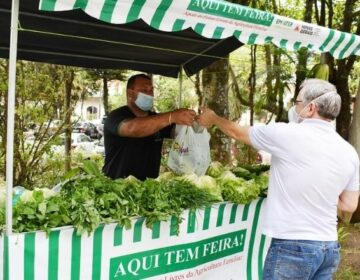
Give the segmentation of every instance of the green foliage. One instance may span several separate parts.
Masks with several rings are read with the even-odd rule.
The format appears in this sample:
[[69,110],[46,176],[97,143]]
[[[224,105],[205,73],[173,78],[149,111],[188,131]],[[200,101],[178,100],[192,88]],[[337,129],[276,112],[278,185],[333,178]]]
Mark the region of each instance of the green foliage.
[[[179,80],[175,79],[162,77],[161,76],[154,80],[155,92],[155,104],[154,104],[156,111],[161,112],[166,112],[174,110],[178,108],[179,92]],[[181,108],[194,108],[197,106],[198,98],[194,92],[192,81],[184,75],[183,84],[182,101]]]
[[[144,217],[146,225],[151,228],[155,222],[167,220],[172,216],[176,217],[179,224],[181,220],[181,213],[186,209],[195,210],[223,200],[244,204],[248,203],[257,198],[267,182],[262,176],[255,177],[251,181],[236,177],[231,171],[224,171],[216,180],[209,176],[199,176],[194,175],[176,176],[170,172],[163,174],[156,179],[148,179],[142,182],[132,176],[122,179],[112,180],[101,173],[98,165],[93,161],[85,161],[83,165],[76,169],[54,188],[55,191],[44,188],[35,188],[33,192],[26,190],[17,201],[14,207],[13,222],[15,232],[42,230],[49,232],[51,228],[69,225],[74,226],[78,235],[86,232],[90,233],[102,223],[115,222],[126,228],[131,227],[131,218],[139,216]],[[4,203],[0,207],[0,225],[5,224]]]
[[350,235],[347,231],[346,233],[346,229],[343,227],[339,227],[337,231],[338,236],[338,240],[340,243],[345,242],[346,238]]
[[[14,150],[14,185],[21,185],[30,188],[37,183],[37,179],[41,173],[49,171],[43,163],[51,153],[51,147],[56,141],[57,136],[72,124],[65,123],[65,116],[67,113],[64,108],[64,84],[69,73],[75,71],[75,78],[73,85],[71,104],[74,105],[76,101],[84,97],[84,86],[85,82],[82,77],[81,71],[69,67],[31,62],[19,61],[17,65],[16,106]],[[5,110],[0,110],[0,131],[0,161],[5,153],[6,139],[6,121]],[[2,103],[7,93],[7,87],[1,82],[0,101]],[[5,68],[0,67],[0,75],[6,77]],[[0,60],[0,65],[6,64],[6,60]]]
[[179,180],[183,180],[186,183],[192,184],[195,187],[205,191],[210,194],[214,197],[214,201],[223,201],[221,190],[220,186],[219,186],[214,178],[206,175],[204,176],[198,176],[194,174],[189,174],[191,175],[185,175],[179,178]]
[[219,162],[215,161],[213,161],[209,166],[206,172],[206,175],[208,175],[214,178],[217,178],[222,175],[222,174],[225,170],[224,166]]
[[5,207],[2,207],[1,205],[0,210],[0,234],[2,234],[4,230],[5,224],[5,216],[6,218],[5,214],[6,216],[5,211]]
[[[187,180],[181,180],[175,177],[165,181],[159,178],[159,180],[151,179],[142,182],[131,176],[125,179],[113,180],[102,175],[94,162],[88,161],[80,168],[88,174],[81,174],[64,181],[56,188],[61,190],[56,194],[49,195],[45,189],[39,189],[24,192],[14,207],[13,223],[15,232],[42,230],[49,232],[51,228],[67,225],[73,225],[78,233],[91,232],[101,223],[116,222],[128,229],[131,225],[131,217],[140,216],[146,218],[146,224],[149,228],[156,222],[169,219],[172,215],[176,216],[181,223],[180,215],[184,209],[194,209],[206,206],[219,200],[203,188],[199,188]],[[2,214],[5,207],[1,207],[0,217],[1,226],[5,223]]]
[[337,271],[334,279],[343,280],[356,280],[360,279],[360,274],[358,271],[354,271],[354,268],[345,266],[346,267],[340,267]]
[[46,154],[39,163],[38,169],[42,172],[37,172],[32,178],[33,183],[29,186],[26,187],[29,189],[33,189],[34,186],[45,187],[52,187],[66,179],[70,178],[79,172],[80,167],[84,165],[88,160],[88,159],[97,165],[97,169],[101,170],[103,163],[104,159],[102,155],[97,154],[93,154],[85,157],[83,153],[79,152],[72,152],[72,159],[71,164],[72,168],[67,175],[64,168],[65,164],[65,158],[63,154],[55,153]]

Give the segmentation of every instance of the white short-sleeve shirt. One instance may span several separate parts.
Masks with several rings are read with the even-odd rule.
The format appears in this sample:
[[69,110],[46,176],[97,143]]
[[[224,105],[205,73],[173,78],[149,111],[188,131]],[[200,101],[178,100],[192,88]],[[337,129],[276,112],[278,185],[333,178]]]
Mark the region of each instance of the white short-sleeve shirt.
[[331,123],[317,119],[307,119],[300,123],[276,123],[265,126],[259,126],[251,127],[249,131],[250,141],[255,148],[263,150],[272,154],[268,195],[263,224],[263,232],[268,236],[281,239],[291,239],[329,241],[337,241],[337,205],[339,196],[344,190],[353,191],[359,190],[359,158],[354,148],[337,133]]

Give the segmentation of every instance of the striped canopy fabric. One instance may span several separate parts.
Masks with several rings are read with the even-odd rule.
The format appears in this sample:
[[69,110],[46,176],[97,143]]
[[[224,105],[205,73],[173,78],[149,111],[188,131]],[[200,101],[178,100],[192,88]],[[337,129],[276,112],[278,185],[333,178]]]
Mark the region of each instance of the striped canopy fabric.
[[200,35],[207,38],[222,39],[233,36],[244,44],[263,44],[271,42],[278,46],[287,50],[295,51],[302,47],[306,47],[310,50],[318,53],[329,52],[334,58],[341,59],[353,55],[360,55],[360,36],[339,31],[295,20],[259,10],[219,0],[154,0],[150,1],[142,0],[41,0],[39,6],[40,10],[49,11],[64,11],[78,9],[97,19],[114,24],[125,24],[141,19],[157,30],[172,32],[184,30],[190,28]]
[[[37,0],[20,0],[17,53],[17,59],[80,67],[107,69],[127,69],[172,77],[177,77],[182,68],[189,77],[214,62],[225,57],[233,51],[239,48],[242,44],[233,36],[223,39],[212,39],[199,35],[190,28],[176,32],[165,32],[151,27],[141,19],[125,24],[114,24],[99,20],[86,14],[80,9],[68,11],[48,12],[39,10],[39,5],[51,8],[60,7],[55,3],[50,4],[41,3]],[[0,57],[9,58],[10,44],[10,21],[12,0],[1,0],[0,5]],[[86,0],[81,6],[85,7]]]

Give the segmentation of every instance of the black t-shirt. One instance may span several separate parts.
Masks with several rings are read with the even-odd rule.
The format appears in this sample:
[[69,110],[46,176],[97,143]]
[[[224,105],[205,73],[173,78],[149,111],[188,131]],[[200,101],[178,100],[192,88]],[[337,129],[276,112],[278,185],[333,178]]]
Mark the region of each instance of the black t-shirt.
[[[104,163],[103,171],[105,175],[113,179],[126,177],[132,175],[141,180],[145,180],[147,178],[156,178],[159,174],[162,144],[164,138],[170,138],[171,132],[173,126],[168,126],[154,134],[147,137],[141,138],[122,137],[118,135],[118,127],[121,122],[126,119],[131,119],[136,117],[129,108],[128,106],[123,106],[111,112],[107,118],[104,125],[105,165]],[[153,115],[154,113],[149,113]]]

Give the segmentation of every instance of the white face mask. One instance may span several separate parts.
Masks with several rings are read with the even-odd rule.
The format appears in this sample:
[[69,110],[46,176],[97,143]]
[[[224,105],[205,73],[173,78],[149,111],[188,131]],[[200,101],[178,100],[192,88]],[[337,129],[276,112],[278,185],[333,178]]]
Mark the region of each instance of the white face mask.
[[299,116],[297,112],[296,111],[295,105],[291,107],[288,112],[288,118],[289,122],[291,122],[298,123],[299,121]]
[[293,106],[289,109],[288,114],[288,118],[289,122],[293,122],[298,123],[307,118],[301,117],[302,112],[313,102],[311,102],[305,106],[298,114],[296,111],[296,105]]
[[314,106],[316,105],[314,101],[327,94],[336,94],[338,93],[334,91],[330,91],[320,95],[312,100],[298,113],[296,111],[296,105],[292,106],[289,110],[288,112],[288,116],[289,122],[294,122],[298,123],[307,118],[302,117],[301,115],[304,110],[311,104],[314,104]]
[[135,103],[137,106],[139,108],[144,111],[149,111],[152,109],[153,105],[153,101],[154,97],[143,93],[141,92],[139,92],[137,97],[135,101]]

